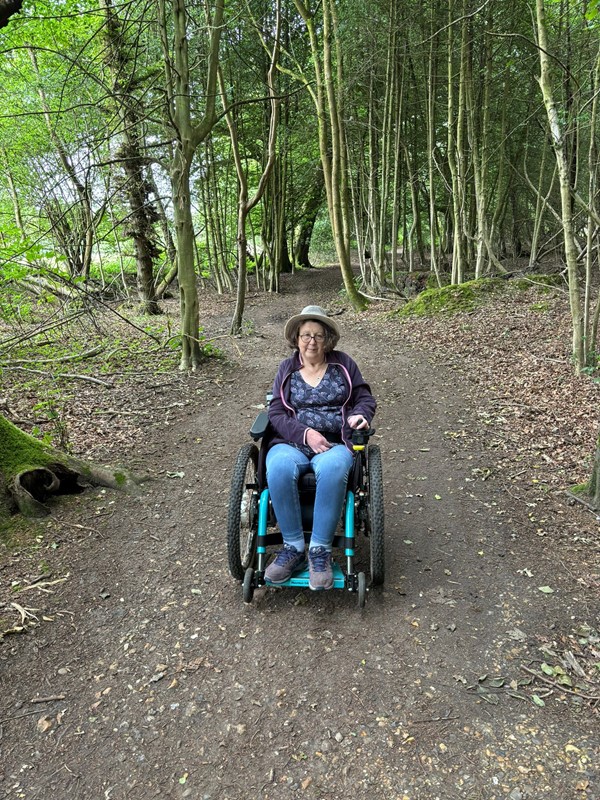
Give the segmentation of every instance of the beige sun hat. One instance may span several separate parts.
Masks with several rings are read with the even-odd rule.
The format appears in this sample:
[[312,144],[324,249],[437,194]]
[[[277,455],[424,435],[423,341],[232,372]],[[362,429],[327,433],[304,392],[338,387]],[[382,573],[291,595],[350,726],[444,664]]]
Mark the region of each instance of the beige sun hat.
[[330,328],[334,335],[335,341],[333,345],[337,344],[341,333],[337,322],[332,319],[323,308],[317,305],[307,305],[300,313],[293,316],[286,322],[284,330],[284,337],[292,347],[296,346],[296,338],[298,329],[302,322],[309,320],[315,321]]

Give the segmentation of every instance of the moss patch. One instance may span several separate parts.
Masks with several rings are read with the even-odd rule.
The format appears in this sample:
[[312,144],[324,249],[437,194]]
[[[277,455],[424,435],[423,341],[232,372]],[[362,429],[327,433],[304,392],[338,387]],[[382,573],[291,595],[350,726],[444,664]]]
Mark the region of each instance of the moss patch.
[[114,477],[117,484],[117,486],[122,487],[126,484],[127,478],[127,477],[124,473],[116,471],[114,474]]
[[0,471],[7,480],[15,475],[28,469],[33,469],[51,464],[61,460],[59,454],[50,451],[38,440],[18,428],[0,415]]
[[587,482],[582,484],[574,485],[569,488],[569,493],[573,495],[580,496],[587,494],[589,490],[589,485]]
[[440,288],[428,289],[407,303],[395,313],[399,317],[422,316],[428,316],[440,314],[454,314],[472,310],[490,293],[506,290],[506,281],[496,278],[486,278],[466,282],[462,284],[444,286]]
[[531,274],[526,274],[510,280],[512,285],[521,290],[527,290],[534,288],[542,291],[557,287],[565,287],[565,282],[562,275],[556,273],[547,275]]
[[43,535],[43,528],[37,521],[26,518],[20,515],[12,515],[7,518],[0,518],[0,555],[6,552],[11,553],[16,550],[20,550],[34,546],[38,546],[39,537]]

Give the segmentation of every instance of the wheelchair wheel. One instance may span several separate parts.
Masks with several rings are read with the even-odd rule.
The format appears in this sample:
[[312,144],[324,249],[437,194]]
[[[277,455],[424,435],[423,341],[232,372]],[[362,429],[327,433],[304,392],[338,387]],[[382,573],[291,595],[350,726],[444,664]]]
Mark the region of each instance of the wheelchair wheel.
[[364,572],[359,572],[357,576],[357,600],[359,608],[364,608],[366,600],[366,578]]
[[369,486],[368,509],[368,530],[370,541],[370,561],[371,583],[374,587],[384,584],[385,573],[384,526],[383,478],[381,452],[378,445],[370,445],[368,451],[368,482]]
[[248,567],[245,572],[243,582],[243,601],[248,604],[252,602],[254,591],[254,571],[252,567]]
[[251,442],[244,445],[239,451],[231,480],[227,526],[228,567],[233,578],[239,581],[244,579],[246,570],[252,563],[255,554],[258,523],[258,483],[257,479],[258,447]]

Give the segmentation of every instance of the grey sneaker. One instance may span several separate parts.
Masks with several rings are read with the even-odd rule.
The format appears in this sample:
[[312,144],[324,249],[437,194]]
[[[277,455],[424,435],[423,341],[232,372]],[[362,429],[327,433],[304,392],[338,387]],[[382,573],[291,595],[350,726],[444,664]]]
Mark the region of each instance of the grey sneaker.
[[333,574],[331,558],[331,552],[322,546],[309,549],[309,586],[311,590],[326,590],[333,588]]
[[297,551],[294,547],[284,544],[283,548],[277,553],[275,558],[265,570],[265,580],[272,584],[281,584],[286,582],[292,575],[296,571],[301,567],[305,567],[305,553]]

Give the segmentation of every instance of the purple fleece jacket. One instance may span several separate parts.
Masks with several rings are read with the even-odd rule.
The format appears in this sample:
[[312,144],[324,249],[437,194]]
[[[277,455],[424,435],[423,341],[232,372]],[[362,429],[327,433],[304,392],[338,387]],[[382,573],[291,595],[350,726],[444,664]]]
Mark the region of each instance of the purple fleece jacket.
[[[297,350],[292,356],[281,363],[273,383],[273,397],[269,406],[269,419],[275,433],[270,441],[270,445],[282,442],[286,442],[301,445],[306,444],[306,433],[309,428],[297,419],[296,412],[290,401],[290,379],[293,372],[301,368],[302,364]],[[329,364],[338,364],[349,388],[347,397],[342,407],[342,440],[350,450],[352,430],[346,422],[349,416],[360,414],[371,424],[376,408],[376,402],[355,361],[346,353],[335,350],[325,355]]]

